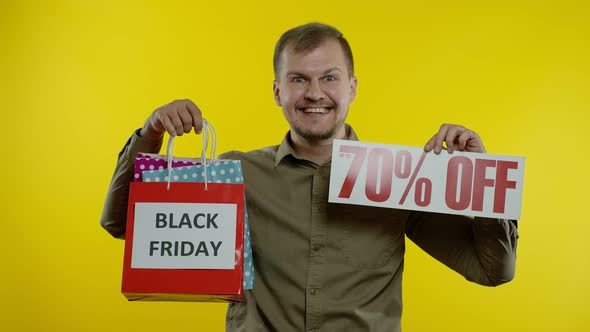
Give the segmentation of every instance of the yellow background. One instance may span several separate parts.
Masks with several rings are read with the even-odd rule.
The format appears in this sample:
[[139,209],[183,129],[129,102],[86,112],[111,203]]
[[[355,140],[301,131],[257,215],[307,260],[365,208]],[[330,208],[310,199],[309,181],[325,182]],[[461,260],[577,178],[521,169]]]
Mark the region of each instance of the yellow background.
[[[408,242],[404,288],[404,331],[581,331],[590,329],[590,251],[588,211],[588,111],[590,104],[590,12],[587,1],[392,1],[385,4],[368,1],[82,1],[0,1],[0,106],[3,131],[1,172],[1,331],[224,331],[225,304],[197,303],[128,303],[119,292],[124,242],[112,238],[98,226],[101,209],[118,152],[134,129],[140,127],[154,108],[178,98],[192,98],[217,128],[220,137],[219,150],[248,150],[279,143],[288,127],[272,97],[272,54],[275,41],[288,28],[311,21],[328,22],[342,30],[353,46],[359,83],[358,97],[352,107],[349,120],[364,141],[422,146],[443,122],[460,123],[479,132],[490,153],[526,156],[525,184],[516,279],[500,288],[486,288],[469,283]],[[197,155],[199,140],[193,136],[178,141],[178,155]]]

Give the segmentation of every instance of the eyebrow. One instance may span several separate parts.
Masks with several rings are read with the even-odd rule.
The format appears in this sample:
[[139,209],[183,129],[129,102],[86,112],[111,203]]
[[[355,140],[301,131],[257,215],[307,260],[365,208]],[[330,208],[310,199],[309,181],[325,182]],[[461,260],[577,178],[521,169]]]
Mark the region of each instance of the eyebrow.
[[[325,75],[331,72],[338,71],[338,72],[342,72],[342,70],[338,67],[333,67],[323,72],[322,75]],[[293,72],[289,72],[285,75],[289,76],[293,75],[300,76],[307,76],[301,73],[296,71],[291,71]]]

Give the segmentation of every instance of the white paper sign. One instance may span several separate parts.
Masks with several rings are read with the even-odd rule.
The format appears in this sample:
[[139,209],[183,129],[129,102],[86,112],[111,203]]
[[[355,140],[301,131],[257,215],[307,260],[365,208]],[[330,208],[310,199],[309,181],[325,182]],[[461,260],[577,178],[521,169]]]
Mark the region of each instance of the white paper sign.
[[518,157],[476,153],[443,151],[437,155],[432,152],[425,153],[422,148],[341,140],[334,140],[329,195],[329,202],[394,208],[507,219],[520,219],[524,171],[524,157]]
[[133,236],[133,244],[131,268],[184,269],[234,269],[237,206],[233,204],[177,203],[136,203]]

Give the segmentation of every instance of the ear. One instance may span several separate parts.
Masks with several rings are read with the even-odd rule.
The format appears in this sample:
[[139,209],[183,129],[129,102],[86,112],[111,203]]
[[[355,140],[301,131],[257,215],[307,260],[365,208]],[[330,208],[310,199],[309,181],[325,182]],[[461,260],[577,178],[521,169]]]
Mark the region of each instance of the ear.
[[278,82],[275,80],[273,80],[273,92],[275,101],[277,105],[282,107],[280,96],[280,91]]
[[350,99],[349,103],[351,103],[355,100],[357,89],[358,80],[357,80],[356,76],[355,76],[351,78],[350,83],[350,87],[349,85],[350,91]]

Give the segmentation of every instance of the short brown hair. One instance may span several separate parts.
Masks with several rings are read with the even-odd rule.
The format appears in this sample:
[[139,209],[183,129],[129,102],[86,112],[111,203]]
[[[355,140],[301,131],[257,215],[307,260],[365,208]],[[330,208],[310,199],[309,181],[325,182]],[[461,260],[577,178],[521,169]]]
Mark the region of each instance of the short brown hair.
[[315,22],[299,26],[286,31],[280,38],[275,47],[273,62],[275,78],[279,77],[280,57],[287,45],[293,44],[293,50],[298,53],[311,51],[318,47],[323,41],[330,39],[336,40],[340,43],[346,59],[348,67],[349,77],[354,76],[354,65],[352,51],[349,44],[340,31],[333,27],[322,23]]

